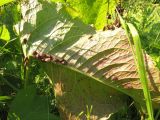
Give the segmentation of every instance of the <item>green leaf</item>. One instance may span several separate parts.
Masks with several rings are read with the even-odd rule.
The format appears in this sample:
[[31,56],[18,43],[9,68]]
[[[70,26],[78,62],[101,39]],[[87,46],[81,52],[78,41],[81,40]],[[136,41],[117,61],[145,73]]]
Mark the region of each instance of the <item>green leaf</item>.
[[[66,0],[66,2],[65,4],[67,9],[69,9],[68,13],[69,12],[74,18],[75,16],[79,18],[85,23],[89,24],[93,24],[96,28],[97,29],[101,29],[106,25],[107,19],[107,13],[112,14],[114,16],[115,13],[114,12],[116,4],[116,1],[112,0],[73,0],[75,1],[71,0]],[[75,11],[71,11],[71,9],[73,10]],[[58,0],[59,3],[60,0]]]
[[49,112],[49,107],[48,98],[47,96],[37,95],[36,89],[35,86],[29,86],[25,89],[20,90],[16,96],[16,97],[13,101],[10,107],[9,115],[10,113],[9,119],[13,119],[18,118],[21,120],[30,120],[28,119],[37,120],[58,120],[57,117],[50,113]]
[[0,27],[0,39],[2,39],[6,41],[7,43],[10,39],[10,35],[8,30],[5,25],[4,25]]
[[50,1],[57,2],[61,2],[63,3],[67,0],[52,0]]
[[[152,4],[152,2],[151,1],[138,1],[134,3],[130,3],[130,7],[126,7],[126,9],[128,9],[127,19],[130,19],[131,23],[133,23],[136,28],[138,31],[140,35],[142,44],[142,47],[150,53],[153,54],[157,54],[159,56],[160,44],[160,31],[159,33],[160,25],[159,21],[160,17],[160,5],[158,4]],[[145,2],[145,4],[143,3]]]
[[7,4],[13,1],[16,1],[14,0],[1,0],[0,2],[0,6],[5,5],[3,4]]
[[0,96],[0,101],[2,101],[7,100],[12,98],[8,96],[7,96]]

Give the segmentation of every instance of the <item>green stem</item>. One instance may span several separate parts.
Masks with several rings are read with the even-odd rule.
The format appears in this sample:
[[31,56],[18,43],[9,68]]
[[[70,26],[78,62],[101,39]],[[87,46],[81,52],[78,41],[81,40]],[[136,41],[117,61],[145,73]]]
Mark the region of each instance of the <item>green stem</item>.
[[109,6],[110,0],[108,0],[107,9],[107,26],[108,24],[108,20],[109,10]]
[[29,59],[27,58],[25,58],[24,63],[24,88],[26,89],[29,83],[28,84],[29,80],[28,77],[29,79]]

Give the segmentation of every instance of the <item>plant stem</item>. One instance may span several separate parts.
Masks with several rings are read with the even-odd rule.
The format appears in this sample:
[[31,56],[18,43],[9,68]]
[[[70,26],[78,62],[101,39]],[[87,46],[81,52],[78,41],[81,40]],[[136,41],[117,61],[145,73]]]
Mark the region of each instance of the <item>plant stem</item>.
[[29,72],[29,59],[26,57],[24,60],[24,81],[25,79],[24,84],[24,88],[26,89],[28,84],[28,80]]

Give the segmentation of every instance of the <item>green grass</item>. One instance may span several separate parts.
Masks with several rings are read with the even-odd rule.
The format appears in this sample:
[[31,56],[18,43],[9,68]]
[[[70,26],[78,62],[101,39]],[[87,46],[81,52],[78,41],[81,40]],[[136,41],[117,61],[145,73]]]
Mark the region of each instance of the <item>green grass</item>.
[[151,97],[148,85],[147,75],[144,62],[143,54],[141,45],[140,40],[140,38],[137,31],[134,26],[130,23],[127,23],[128,26],[130,30],[133,40],[135,47],[135,57],[137,65],[138,72],[141,82],[142,86],[145,99],[147,109],[149,117],[148,119],[150,120],[154,120],[153,114],[153,110],[152,105]]
[[[142,49],[139,35],[135,27],[130,23],[125,23],[125,22],[119,14],[119,17],[122,25],[125,30],[131,47],[132,47],[132,51],[134,56],[135,62],[136,63],[138,72],[142,86],[145,100],[147,111],[148,116],[148,120],[154,120],[153,109],[152,104],[151,97],[148,85],[147,75],[144,62],[143,53]],[[131,40],[133,40],[133,45],[131,41]]]

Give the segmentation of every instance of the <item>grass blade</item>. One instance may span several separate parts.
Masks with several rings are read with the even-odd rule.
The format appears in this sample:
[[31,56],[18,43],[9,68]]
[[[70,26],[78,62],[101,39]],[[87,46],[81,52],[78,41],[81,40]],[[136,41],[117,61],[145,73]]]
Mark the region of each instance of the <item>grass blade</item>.
[[144,62],[143,54],[141,44],[139,35],[136,29],[131,23],[127,23],[128,26],[133,39],[133,40],[135,47],[135,56],[137,65],[138,71],[142,86],[145,99],[147,109],[149,117],[149,120],[154,120],[153,114],[153,110],[152,105],[151,96],[149,90],[147,79],[147,75]]
[[[140,42],[140,38],[138,33],[136,29],[131,23],[127,23],[126,25],[126,23],[121,16],[117,10],[116,10],[121,23],[123,28],[124,28],[129,41],[130,46],[131,46],[135,61],[135,62],[137,66],[139,75],[143,89],[144,96],[146,101],[147,111],[149,116],[149,120],[154,120],[153,113],[153,109],[152,104],[151,97],[148,86],[147,77],[144,61],[143,57],[141,44]],[[133,42],[135,47],[135,50],[134,50],[131,37],[133,38]],[[129,32],[130,33],[131,33],[131,36],[130,36]]]

